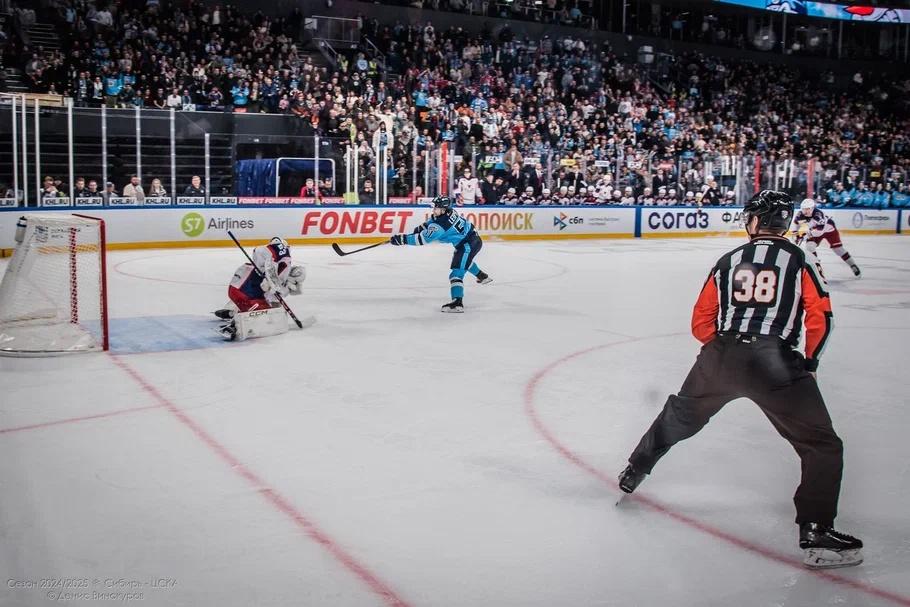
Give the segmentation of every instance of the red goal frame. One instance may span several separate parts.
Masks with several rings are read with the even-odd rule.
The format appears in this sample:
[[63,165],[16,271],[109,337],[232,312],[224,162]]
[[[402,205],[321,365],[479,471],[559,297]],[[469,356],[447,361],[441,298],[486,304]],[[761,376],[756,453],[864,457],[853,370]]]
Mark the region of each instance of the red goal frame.
[[[109,351],[109,329],[107,283],[106,250],[106,228],[105,221],[99,217],[76,213],[72,213],[73,216],[97,221],[99,225],[100,281],[100,302],[102,333],[102,351]],[[78,325],[78,287],[76,279],[76,237],[75,228],[71,228],[70,235],[70,271],[73,278],[70,288],[71,322]]]

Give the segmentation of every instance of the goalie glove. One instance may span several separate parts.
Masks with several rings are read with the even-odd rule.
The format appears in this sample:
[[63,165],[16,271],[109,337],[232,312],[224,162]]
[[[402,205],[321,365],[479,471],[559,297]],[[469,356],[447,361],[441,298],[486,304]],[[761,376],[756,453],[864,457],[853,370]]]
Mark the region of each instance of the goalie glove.
[[302,290],[302,284],[306,278],[306,271],[304,266],[301,266],[292,266],[290,270],[287,285],[288,291],[290,295],[299,295]]
[[286,286],[280,286],[277,282],[273,280],[268,273],[265,278],[261,281],[260,286],[266,298],[274,298],[276,294],[282,297],[288,296],[289,290]]

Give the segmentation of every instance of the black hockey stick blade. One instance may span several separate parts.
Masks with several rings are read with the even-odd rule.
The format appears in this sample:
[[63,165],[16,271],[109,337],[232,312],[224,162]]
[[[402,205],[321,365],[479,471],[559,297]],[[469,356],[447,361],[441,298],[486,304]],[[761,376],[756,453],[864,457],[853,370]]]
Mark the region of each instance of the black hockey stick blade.
[[386,244],[389,242],[385,240],[380,242],[347,252],[343,251],[337,243],[332,243],[332,247],[335,252],[340,256],[344,256],[349,255],[381,246]]

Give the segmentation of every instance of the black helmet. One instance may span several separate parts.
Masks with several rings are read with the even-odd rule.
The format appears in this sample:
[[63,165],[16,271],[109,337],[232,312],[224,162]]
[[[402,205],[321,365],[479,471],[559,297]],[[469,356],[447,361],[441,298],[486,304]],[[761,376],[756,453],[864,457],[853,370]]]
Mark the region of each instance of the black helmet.
[[743,210],[742,217],[743,223],[748,226],[752,217],[759,217],[759,228],[787,230],[790,226],[794,213],[794,204],[792,198],[787,193],[771,190],[762,190],[751,198],[746,204]]
[[442,208],[446,210],[450,210],[454,208],[456,202],[451,198],[447,196],[438,196],[433,199],[432,204],[434,208]]

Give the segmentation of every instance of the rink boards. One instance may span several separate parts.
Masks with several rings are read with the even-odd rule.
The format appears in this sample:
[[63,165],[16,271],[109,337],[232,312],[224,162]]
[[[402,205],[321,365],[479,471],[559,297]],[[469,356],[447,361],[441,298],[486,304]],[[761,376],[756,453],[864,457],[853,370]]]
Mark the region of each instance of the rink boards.
[[[5,255],[13,248],[16,221],[24,213],[82,212],[106,220],[108,248],[210,247],[231,245],[226,230],[231,230],[243,243],[257,243],[278,235],[295,244],[312,244],[374,242],[398,233],[411,232],[430,216],[427,206],[328,206],[298,205],[232,206],[95,208],[87,209],[0,209],[0,249]],[[459,211],[472,222],[483,237],[503,240],[728,236],[741,234],[741,208],[647,207],[478,207],[459,207]],[[910,233],[910,213],[899,210],[831,209],[825,211],[844,233],[883,234]]]

